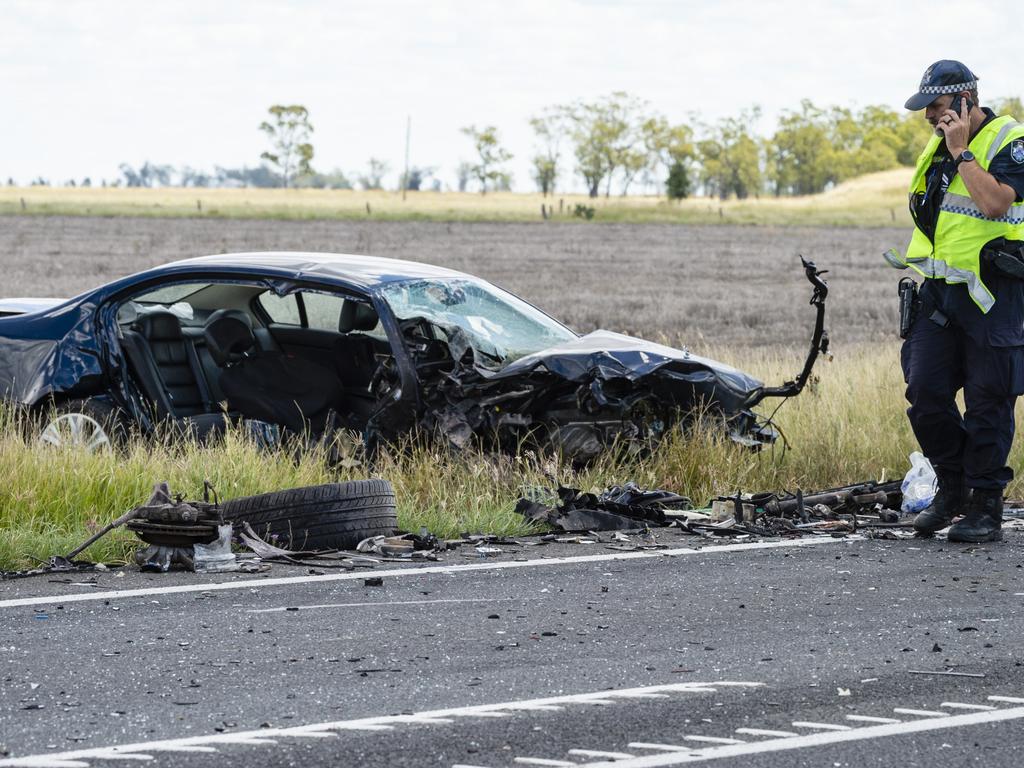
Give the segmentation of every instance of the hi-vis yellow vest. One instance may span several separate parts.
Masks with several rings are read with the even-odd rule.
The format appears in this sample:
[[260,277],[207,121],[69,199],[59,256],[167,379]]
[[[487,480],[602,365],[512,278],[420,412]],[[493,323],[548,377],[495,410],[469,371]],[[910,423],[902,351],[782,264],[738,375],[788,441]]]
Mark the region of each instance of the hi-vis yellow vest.
[[[958,173],[950,184],[940,207],[934,234],[934,243],[916,226],[906,256],[908,265],[924,277],[942,279],[949,283],[965,283],[972,298],[984,314],[994,306],[995,298],[981,280],[980,249],[991,240],[1001,237],[1011,240],[1024,240],[1024,203],[1014,203],[1003,217],[994,219],[986,217],[971,198],[961,177]],[[1006,115],[992,120],[980,130],[969,145],[979,165],[986,170],[996,154],[1013,140],[1024,137],[1024,125]],[[927,184],[926,174],[942,138],[934,135],[918,160],[910,188],[911,202],[916,194],[924,192]]]

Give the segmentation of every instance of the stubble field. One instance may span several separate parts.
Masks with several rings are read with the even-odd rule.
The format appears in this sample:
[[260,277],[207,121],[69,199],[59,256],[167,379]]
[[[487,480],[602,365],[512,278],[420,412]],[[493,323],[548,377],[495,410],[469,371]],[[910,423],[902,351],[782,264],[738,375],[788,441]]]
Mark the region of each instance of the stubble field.
[[172,260],[213,253],[276,250],[357,253],[429,262],[477,274],[517,293],[583,333],[601,327],[702,349],[802,345],[810,332],[809,288],[799,268],[798,253],[828,269],[831,288],[829,325],[838,346],[893,339],[896,320],[896,274],[879,256],[887,247],[904,245],[908,232],[901,228],[841,229],[645,224],[288,221],[71,217],[0,217],[0,264],[3,268],[1,296],[70,296],[111,279]]

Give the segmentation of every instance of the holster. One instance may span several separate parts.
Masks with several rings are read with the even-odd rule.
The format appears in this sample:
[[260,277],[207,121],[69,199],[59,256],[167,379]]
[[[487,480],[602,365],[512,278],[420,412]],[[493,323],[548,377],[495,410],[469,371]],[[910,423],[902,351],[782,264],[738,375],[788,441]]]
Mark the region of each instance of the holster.
[[920,302],[917,283],[911,278],[905,277],[900,280],[898,285],[899,307],[899,335],[901,339],[907,339],[920,308]]
[[1024,281],[1024,242],[1007,240],[1003,238],[999,238],[986,244],[981,251],[981,260],[993,271],[1000,276]]
[[931,298],[922,294],[917,283],[912,278],[906,277],[901,279],[898,285],[899,305],[899,334],[901,339],[907,339],[918,316],[923,313],[929,320],[944,329],[950,325],[950,320],[935,304]]

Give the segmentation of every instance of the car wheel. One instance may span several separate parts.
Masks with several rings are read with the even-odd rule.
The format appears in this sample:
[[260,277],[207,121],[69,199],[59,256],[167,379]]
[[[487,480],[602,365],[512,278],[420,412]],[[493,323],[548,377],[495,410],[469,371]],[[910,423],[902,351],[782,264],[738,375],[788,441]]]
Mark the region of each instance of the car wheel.
[[102,401],[91,399],[69,401],[59,404],[44,414],[38,423],[38,443],[52,447],[80,449],[90,453],[112,449],[116,440],[124,434],[123,418],[119,409]]
[[237,526],[247,521],[259,535],[277,546],[295,551],[331,549],[354,549],[361,540],[378,535],[392,535],[397,528],[394,489],[386,480],[371,479],[296,488],[254,496],[237,498],[222,503],[223,516]]

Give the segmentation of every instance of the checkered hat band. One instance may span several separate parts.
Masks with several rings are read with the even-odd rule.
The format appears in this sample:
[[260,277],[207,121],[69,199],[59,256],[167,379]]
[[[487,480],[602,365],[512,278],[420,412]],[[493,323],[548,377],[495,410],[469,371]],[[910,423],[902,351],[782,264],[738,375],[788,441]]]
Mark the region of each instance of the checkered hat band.
[[920,94],[939,95],[974,90],[977,86],[977,80],[973,80],[968,82],[957,84],[937,86],[926,86],[922,85],[920,89]]

